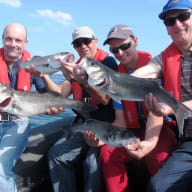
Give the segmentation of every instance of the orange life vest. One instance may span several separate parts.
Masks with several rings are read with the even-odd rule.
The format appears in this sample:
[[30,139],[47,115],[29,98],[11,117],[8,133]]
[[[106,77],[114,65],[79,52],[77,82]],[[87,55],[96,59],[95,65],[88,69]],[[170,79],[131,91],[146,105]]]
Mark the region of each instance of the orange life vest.
[[181,56],[178,49],[176,48],[175,44],[172,43],[172,44],[168,46],[162,54],[162,64],[163,68],[164,84],[164,88],[174,97],[179,100],[181,100],[181,61]]
[[[72,82],[72,87],[73,99],[76,100],[81,100],[83,96],[83,90],[79,84],[80,83],[74,82]],[[102,62],[104,59],[108,54],[108,53],[100,49],[97,49],[97,51],[93,59],[98,60],[96,61]],[[90,97],[90,99],[91,103],[95,104],[99,104],[100,102],[95,99],[96,98]],[[79,63],[81,59],[80,58],[77,62],[77,64]]]
[[[17,90],[24,91],[29,91],[31,90],[30,79],[30,74],[23,69],[24,70],[22,70],[18,72],[17,85]],[[9,86],[8,72],[8,68],[7,64],[5,60],[4,53],[4,49],[2,48],[0,48],[0,78],[0,82],[5,84],[5,85]],[[24,50],[22,53],[22,62],[27,61],[25,60],[30,59],[30,55],[28,51]]]
[[[139,119],[139,115],[137,105],[137,103],[133,101],[127,101],[123,100],[122,102],[124,109],[124,114],[127,127],[128,128],[139,128],[141,127]],[[138,51],[138,62],[136,68],[136,69],[141,67],[145,65],[150,61],[152,57],[149,53],[141,51]],[[123,64],[119,64],[118,70],[121,74],[122,73],[128,74],[128,72],[124,65]],[[147,116],[147,111],[145,107],[144,102],[140,102],[141,104],[142,111],[145,116]]]

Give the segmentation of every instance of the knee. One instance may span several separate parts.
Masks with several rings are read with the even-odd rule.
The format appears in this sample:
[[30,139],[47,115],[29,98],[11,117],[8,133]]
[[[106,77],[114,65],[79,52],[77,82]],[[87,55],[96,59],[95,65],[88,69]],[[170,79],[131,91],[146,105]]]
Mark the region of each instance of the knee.
[[55,153],[55,149],[54,144],[48,151],[47,155],[48,157],[49,162],[50,161],[54,160],[56,156]]
[[161,178],[152,177],[148,184],[147,189],[148,192],[156,192],[165,191],[161,189],[163,188],[161,187],[165,186],[165,179],[161,177]]

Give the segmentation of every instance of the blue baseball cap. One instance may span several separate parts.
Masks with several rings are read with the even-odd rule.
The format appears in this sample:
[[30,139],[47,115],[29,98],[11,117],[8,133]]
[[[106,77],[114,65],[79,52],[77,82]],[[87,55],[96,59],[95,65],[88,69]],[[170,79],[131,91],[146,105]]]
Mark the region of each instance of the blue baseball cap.
[[164,20],[167,12],[171,10],[178,9],[192,9],[192,4],[191,0],[169,0],[165,6],[163,7],[163,11],[159,14],[159,18],[163,20]]

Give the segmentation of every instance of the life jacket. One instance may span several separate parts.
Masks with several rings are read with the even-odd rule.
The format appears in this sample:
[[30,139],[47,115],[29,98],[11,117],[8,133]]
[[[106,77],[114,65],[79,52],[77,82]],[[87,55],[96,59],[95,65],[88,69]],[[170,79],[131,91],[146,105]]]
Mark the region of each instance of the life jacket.
[[[131,101],[127,101],[123,100],[122,102],[124,109],[124,114],[127,127],[128,128],[141,128],[140,117],[138,116],[142,114],[139,114],[137,105],[138,102]],[[152,57],[149,53],[141,51],[137,51],[138,53],[138,62],[136,68],[136,69],[141,67],[145,65],[150,61]],[[128,74],[128,72],[124,65],[120,63],[118,67],[118,72]],[[144,102],[139,102],[141,105],[143,115],[146,117],[148,112],[147,113],[147,108],[146,110]]]
[[179,100],[181,100],[181,61],[181,57],[179,51],[175,45],[175,44],[172,43],[172,44],[168,46],[162,54],[162,64],[163,68],[164,84],[164,88],[174,97]]
[[[83,97],[83,90],[79,84],[79,83],[74,81],[73,83],[72,81],[72,87],[73,99],[76,100],[81,100]],[[97,51],[94,57],[93,58],[93,59],[98,61],[101,62],[105,59],[104,58],[108,55],[108,53],[100,49],[97,49]],[[99,104],[101,103],[94,98],[95,97],[90,97],[90,99],[91,103],[95,104]],[[80,58],[77,62],[77,64],[80,63],[81,59]]]
[[[29,91],[31,90],[30,79],[30,73],[26,72],[24,68],[23,70],[22,70],[18,72],[17,81],[17,90],[24,91]],[[9,86],[8,69],[7,63],[6,63],[4,55],[4,49],[2,48],[0,48],[0,78],[0,82],[8,86]],[[27,60],[28,59],[30,59],[30,55],[28,51],[24,50],[22,53],[22,56],[21,61],[23,62]]]

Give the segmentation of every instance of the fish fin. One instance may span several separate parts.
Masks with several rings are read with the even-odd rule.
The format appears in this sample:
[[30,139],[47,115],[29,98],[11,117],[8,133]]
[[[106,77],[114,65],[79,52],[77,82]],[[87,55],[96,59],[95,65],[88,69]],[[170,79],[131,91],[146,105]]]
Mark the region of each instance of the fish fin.
[[113,97],[112,98],[113,100],[118,103],[121,104],[121,100],[117,98]]
[[80,101],[79,100],[80,104],[81,107],[80,108],[72,109],[79,117],[81,119],[84,121],[85,121],[85,120],[90,118],[90,112],[95,110],[97,109],[97,105],[91,103],[87,103]]
[[77,124],[79,121],[84,122],[86,121],[86,118],[77,111],[73,109],[72,110],[76,115],[76,116],[73,121],[72,124],[73,125]]
[[22,69],[22,62],[20,62],[16,61],[14,64],[17,69],[20,70]]
[[183,104],[181,103],[179,103],[179,106],[175,113],[177,121],[179,132],[180,135],[183,135],[183,129],[184,123],[184,119],[187,119],[188,117],[192,117],[192,110]]
[[59,69],[60,71],[61,67],[61,63],[58,61],[54,59],[49,59],[51,60],[48,60],[49,67],[53,68],[54,69]]
[[93,111],[97,109],[97,105],[91,103],[87,103],[80,101],[79,102],[79,106],[81,106],[77,109],[74,110],[78,111],[81,115],[83,112],[89,112]]
[[109,144],[106,145],[108,145],[107,148],[109,150],[113,148],[115,148]]
[[31,60],[35,60],[41,58],[41,56],[33,56]]

